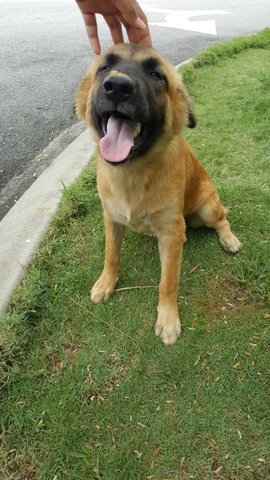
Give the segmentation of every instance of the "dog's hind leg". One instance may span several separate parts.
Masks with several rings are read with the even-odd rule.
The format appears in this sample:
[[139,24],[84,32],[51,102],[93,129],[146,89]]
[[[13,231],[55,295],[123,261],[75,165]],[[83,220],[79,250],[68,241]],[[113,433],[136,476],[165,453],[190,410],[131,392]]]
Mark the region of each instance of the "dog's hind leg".
[[204,202],[190,219],[191,221],[189,222],[191,226],[200,226],[204,225],[208,227],[216,230],[220,243],[224,250],[231,253],[237,253],[241,247],[241,243],[236,236],[232,233],[229,222],[226,215],[227,212],[225,207],[221,203],[220,199],[216,190],[212,190],[206,198]]
[[124,230],[124,226],[114,222],[104,212],[104,216],[106,231],[106,236],[105,259],[103,272],[91,290],[91,300],[95,303],[101,303],[109,300],[113,294],[119,278],[118,278],[120,259],[120,251]]

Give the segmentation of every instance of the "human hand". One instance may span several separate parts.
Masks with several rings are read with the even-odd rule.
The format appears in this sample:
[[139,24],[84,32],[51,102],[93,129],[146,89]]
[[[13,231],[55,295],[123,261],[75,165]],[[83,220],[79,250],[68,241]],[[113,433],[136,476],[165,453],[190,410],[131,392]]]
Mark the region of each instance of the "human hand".
[[151,38],[146,17],[136,0],[76,0],[83,17],[86,27],[88,37],[92,48],[95,54],[100,54],[101,50],[99,41],[97,24],[96,19],[96,14],[101,14],[104,18],[110,30],[112,39],[115,44],[123,42],[122,24],[125,28],[130,42],[142,44],[146,46],[151,46]]

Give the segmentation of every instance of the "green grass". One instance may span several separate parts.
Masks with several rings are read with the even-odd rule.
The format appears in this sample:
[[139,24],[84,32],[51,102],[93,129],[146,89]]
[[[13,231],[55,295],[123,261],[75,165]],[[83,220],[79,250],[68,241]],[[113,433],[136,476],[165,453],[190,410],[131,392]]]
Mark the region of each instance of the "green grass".
[[[269,222],[270,55],[266,44],[255,50],[255,36],[253,44],[228,56],[228,46],[219,47],[218,61],[195,68],[189,88],[194,99],[199,122],[196,130],[185,133],[218,187],[223,203],[231,207],[230,218],[234,232],[243,240],[243,248],[236,257],[222,251],[213,232],[201,229],[188,231],[188,241],[185,246],[179,296],[183,330],[182,338],[173,347],[164,347],[154,334],[157,299],[157,289],[118,291],[109,303],[97,306],[91,304],[89,290],[101,271],[103,262],[104,232],[101,209],[95,185],[95,166],[93,161],[74,185],[65,191],[62,205],[32,265],[13,298],[9,313],[2,317],[0,339],[0,378],[1,410],[0,479],[77,480],[123,480],[242,479],[263,480],[269,477],[270,346],[268,301],[269,296]],[[160,272],[155,238],[127,232],[122,255],[120,287],[136,285],[158,285]],[[270,41],[268,30],[263,36]]]

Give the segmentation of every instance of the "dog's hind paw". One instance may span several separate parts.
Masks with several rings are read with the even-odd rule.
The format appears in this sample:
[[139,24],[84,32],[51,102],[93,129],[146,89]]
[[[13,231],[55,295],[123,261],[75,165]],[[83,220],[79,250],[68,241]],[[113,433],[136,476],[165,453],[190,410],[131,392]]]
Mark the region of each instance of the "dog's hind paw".
[[230,233],[229,235],[224,235],[219,237],[219,240],[221,245],[225,251],[232,253],[237,253],[240,249],[242,244],[234,234]]
[[114,292],[116,285],[118,281],[118,277],[113,277],[113,278],[107,274],[103,272],[102,274],[93,287],[91,291],[91,300],[96,304],[108,301],[112,296]]
[[164,344],[170,345],[174,344],[177,340],[181,333],[181,323],[179,319],[178,314],[173,314],[173,316],[167,313],[163,312],[163,314],[159,312],[157,321],[155,325],[155,334],[160,337]]

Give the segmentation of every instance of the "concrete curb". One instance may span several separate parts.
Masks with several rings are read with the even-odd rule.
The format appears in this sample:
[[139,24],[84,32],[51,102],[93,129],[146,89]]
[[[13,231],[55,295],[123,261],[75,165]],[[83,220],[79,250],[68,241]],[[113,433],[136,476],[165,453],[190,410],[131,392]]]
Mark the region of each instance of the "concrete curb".
[[177,69],[186,64],[190,64],[192,62],[193,58],[194,57],[191,57],[186,60],[182,62],[175,66],[176,70]]
[[76,138],[52,163],[38,178],[24,194],[3,219],[0,224],[0,313],[6,313],[12,293],[22,278],[29,263],[39,246],[59,205],[63,187],[71,184],[89,162],[91,157],[95,150],[95,145],[91,138],[88,128]]

